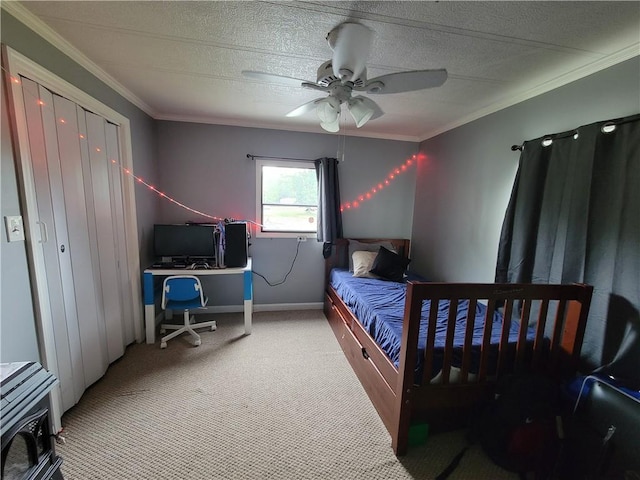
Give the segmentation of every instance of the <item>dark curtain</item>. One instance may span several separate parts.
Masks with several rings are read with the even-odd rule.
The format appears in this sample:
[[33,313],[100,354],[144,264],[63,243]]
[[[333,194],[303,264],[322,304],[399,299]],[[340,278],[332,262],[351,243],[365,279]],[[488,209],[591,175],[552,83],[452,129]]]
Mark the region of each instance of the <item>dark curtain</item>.
[[[496,271],[496,282],[525,283],[566,283],[579,282],[594,285],[594,292],[582,352],[585,370],[595,368],[618,377],[640,381],[640,114],[630,117],[587,125],[570,132],[547,136],[525,142],[501,234]],[[553,140],[550,145],[544,147],[544,140]],[[604,133],[612,126],[616,127],[612,132]]]
[[315,165],[318,182],[318,205],[317,238],[318,242],[324,242],[323,254],[326,259],[330,254],[332,243],[343,235],[342,224],[342,218],[340,208],[340,198],[338,172],[338,163],[337,159],[324,157],[316,160]]

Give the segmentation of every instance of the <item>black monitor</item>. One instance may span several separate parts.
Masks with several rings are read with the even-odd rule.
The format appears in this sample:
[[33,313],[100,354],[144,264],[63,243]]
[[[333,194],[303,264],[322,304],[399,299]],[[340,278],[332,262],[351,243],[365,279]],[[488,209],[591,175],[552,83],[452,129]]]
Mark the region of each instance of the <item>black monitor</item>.
[[156,257],[169,257],[173,258],[182,257],[202,257],[211,258],[215,257],[215,225],[187,224],[156,224],[154,227],[154,252]]

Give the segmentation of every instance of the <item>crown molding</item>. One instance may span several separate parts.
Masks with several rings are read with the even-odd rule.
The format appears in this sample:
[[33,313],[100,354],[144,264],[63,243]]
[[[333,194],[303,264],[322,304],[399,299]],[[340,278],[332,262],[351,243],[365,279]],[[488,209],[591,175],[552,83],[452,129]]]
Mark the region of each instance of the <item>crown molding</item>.
[[504,109],[566,85],[573,82],[635,57],[640,56],[640,41],[613,53],[603,57],[590,63],[565,74],[561,75],[533,88],[517,94],[479,110],[459,120],[432,131],[426,132],[421,136],[420,143],[443,133]]
[[155,118],[155,113],[153,109],[141,99],[135,95],[105,71],[94,63],[86,56],[28,10],[17,1],[13,0],[1,0],[0,7],[45,40],[77,63],[120,95],[150,116]]
[[357,137],[418,143],[420,142],[420,138],[413,136],[394,134],[383,134],[369,133],[360,129],[352,129],[346,128],[334,133],[330,133],[323,130],[317,125],[310,126],[306,125],[297,126],[293,125],[277,124],[265,122],[254,122],[242,120],[242,121],[231,119],[199,116],[164,114],[157,114],[154,119],[162,121],[171,121],[189,123],[207,124],[225,126],[274,130],[340,136]]

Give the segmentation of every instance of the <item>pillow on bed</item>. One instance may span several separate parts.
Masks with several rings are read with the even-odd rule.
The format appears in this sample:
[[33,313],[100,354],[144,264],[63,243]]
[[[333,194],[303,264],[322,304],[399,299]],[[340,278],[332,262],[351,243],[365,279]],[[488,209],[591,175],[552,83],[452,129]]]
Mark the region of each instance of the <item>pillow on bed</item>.
[[411,260],[401,256],[389,250],[382,246],[380,246],[378,253],[375,258],[372,266],[370,272],[382,278],[397,282],[401,282],[407,267]]
[[353,258],[353,253],[356,251],[365,251],[378,253],[379,247],[383,246],[394,253],[396,251],[393,245],[389,242],[366,243],[360,242],[356,240],[349,240],[348,248],[349,268],[350,271],[354,271]]
[[379,278],[370,272],[371,269],[378,254],[376,252],[366,251],[355,251],[352,256],[353,266],[353,277],[358,277]]

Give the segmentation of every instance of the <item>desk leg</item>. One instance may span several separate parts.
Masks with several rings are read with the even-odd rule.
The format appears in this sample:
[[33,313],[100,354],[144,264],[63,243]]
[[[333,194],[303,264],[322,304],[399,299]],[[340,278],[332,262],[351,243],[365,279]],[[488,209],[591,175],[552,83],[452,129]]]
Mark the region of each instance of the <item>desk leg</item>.
[[144,273],[143,286],[143,292],[145,307],[145,313],[144,311],[145,319],[146,343],[151,344],[155,343],[155,303],[153,283],[153,275],[150,273]]
[[252,275],[252,271],[245,271],[243,275],[244,277],[244,312],[245,334],[250,335],[252,332],[252,322],[253,300]]

